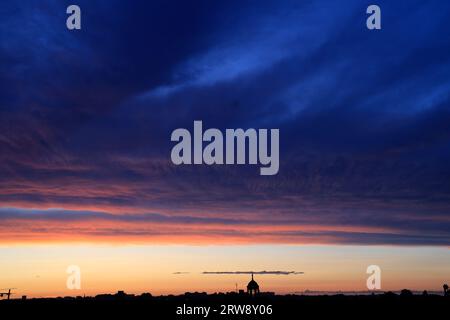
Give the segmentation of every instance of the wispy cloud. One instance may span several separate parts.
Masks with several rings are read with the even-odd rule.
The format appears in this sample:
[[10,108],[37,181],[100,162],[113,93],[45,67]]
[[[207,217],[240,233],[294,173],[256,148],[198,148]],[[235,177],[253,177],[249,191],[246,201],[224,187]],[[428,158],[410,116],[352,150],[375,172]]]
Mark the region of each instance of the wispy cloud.
[[204,274],[215,274],[219,275],[236,274],[248,274],[267,275],[297,275],[304,274],[304,272],[290,271],[279,271],[281,270],[273,271],[268,271],[264,270],[262,271],[205,271],[201,273]]
[[177,271],[179,272],[173,272],[172,274],[176,275],[189,274],[191,273],[189,272]]

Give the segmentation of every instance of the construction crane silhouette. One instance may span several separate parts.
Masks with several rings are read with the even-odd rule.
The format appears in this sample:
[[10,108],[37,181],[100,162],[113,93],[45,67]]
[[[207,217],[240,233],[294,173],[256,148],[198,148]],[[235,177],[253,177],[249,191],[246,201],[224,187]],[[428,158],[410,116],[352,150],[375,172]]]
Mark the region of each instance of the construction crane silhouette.
[[15,294],[10,291],[18,288],[2,288],[4,289],[0,289],[1,290],[8,290],[8,292],[0,292],[0,298],[4,296],[7,296],[7,300],[10,300],[10,296],[13,294]]

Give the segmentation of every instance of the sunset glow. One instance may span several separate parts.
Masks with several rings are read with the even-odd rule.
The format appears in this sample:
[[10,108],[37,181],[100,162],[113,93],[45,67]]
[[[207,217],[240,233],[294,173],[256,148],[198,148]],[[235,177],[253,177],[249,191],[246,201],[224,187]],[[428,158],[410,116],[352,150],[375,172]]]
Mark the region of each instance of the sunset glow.
[[[80,1],[82,28],[67,28],[67,4],[60,1],[2,1],[0,13],[1,42],[0,57],[0,288],[16,288],[16,297],[78,296],[125,291],[129,293],[175,294],[187,292],[226,292],[244,288],[251,274],[202,274],[206,271],[296,271],[304,274],[255,274],[263,291],[282,293],[321,291],[368,291],[366,270],[371,264],[381,267],[382,291],[403,289],[441,291],[443,283],[450,280],[450,44],[447,25],[449,5],[435,0],[411,7],[403,2],[379,1],[383,9],[383,28],[374,31],[366,26],[368,4],[358,1],[277,1],[260,3],[245,1]],[[67,266],[81,267],[81,289],[72,290],[67,287]],[[171,151],[185,140],[172,138],[173,132],[186,133],[186,147],[174,157]]]

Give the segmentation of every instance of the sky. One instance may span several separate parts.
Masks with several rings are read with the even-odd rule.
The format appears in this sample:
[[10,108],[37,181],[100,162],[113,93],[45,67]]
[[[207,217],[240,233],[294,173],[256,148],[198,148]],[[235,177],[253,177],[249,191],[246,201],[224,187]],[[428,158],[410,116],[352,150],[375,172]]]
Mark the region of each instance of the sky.
[[[449,278],[450,262],[450,59],[449,4],[442,1],[377,1],[382,13],[382,30],[369,31],[366,27],[366,1],[160,1],[76,1],[82,13],[82,30],[66,29],[66,7],[74,1],[5,1],[0,6],[0,256],[9,262],[0,264],[0,286],[19,286],[30,295],[61,295],[65,283],[52,273],[44,283],[24,281],[44,265],[60,270],[60,278],[66,278],[64,263],[84,265],[92,273],[89,293],[108,291],[127,284],[115,281],[112,272],[103,285],[94,281],[106,267],[116,271],[121,260],[140,270],[130,290],[139,291],[151,279],[159,279],[149,291],[165,293],[163,282],[178,293],[186,287],[227,290],[229,276],[198,276],[205,269],[217,267],[208,259],[184,265],[180,262],[217,253],[224,269],[278,270],[298,269],[305,275],[265,276],[268,287],[278,292],[293,292],[304,288],[330,290],[340,286],[333,282],[344,278],[326,265],[343,263],[353,273],[340,287],[348,290],[364,287],[366,264],[392,265],[388,288],[438,288]],[[171,161],[171,132],[178,127],[192,130],[194,120],[202,120],[204,128],[280,128],[280,168],[277,176],[259,176],[259,166],[239,165],[174,165]],[[149,265],[165,251],[170,259],[153,270]],[[405,269],[410,270],[396,282],[393,275]],[[188,267],[191,273],[175,276],[179,268]],[[433,276],[423,278],[423,270],[433,270]],[[91,265],[91,256],[106,257]],[[147,275],[141,265],[150,268]]]

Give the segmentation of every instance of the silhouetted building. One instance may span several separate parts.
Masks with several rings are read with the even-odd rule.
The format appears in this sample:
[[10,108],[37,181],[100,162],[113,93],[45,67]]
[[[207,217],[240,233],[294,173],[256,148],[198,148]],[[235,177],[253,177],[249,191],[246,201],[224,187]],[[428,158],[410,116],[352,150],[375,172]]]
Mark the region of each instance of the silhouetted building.
[[247,293],[251,295],[254,295],[259,294],[260,291],[258,283],[255,280],[254,282],[253,274],[252,272],[252,278],[250,282],[248,283],[247,288]]

